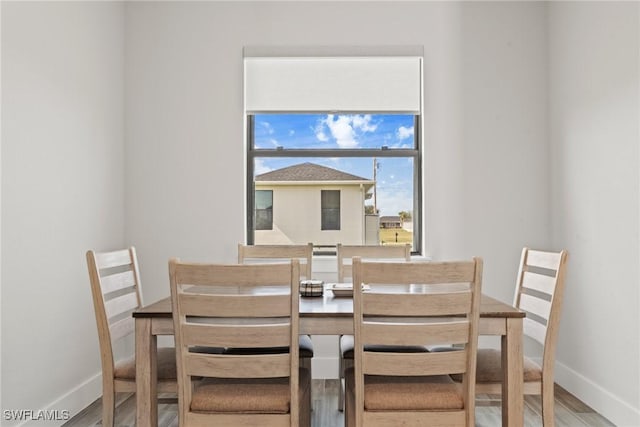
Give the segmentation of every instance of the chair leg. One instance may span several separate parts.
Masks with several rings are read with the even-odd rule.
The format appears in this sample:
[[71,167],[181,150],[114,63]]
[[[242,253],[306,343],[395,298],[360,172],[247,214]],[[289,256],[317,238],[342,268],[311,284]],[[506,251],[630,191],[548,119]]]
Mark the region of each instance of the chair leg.
[[[308,370],[310,377],[310,382],[312,379],[312,359],[308,357],[303,357],[305,358],[300,358],[300,366],[303,368]],[[311,392],[312,388],[310,385],[309,391],[307,394],[307,401],[308,407],[311,412],[312,409],[312,394]]]
[[102,404],[102,426],[107,427],[113,427],[115,418],[115,394],[113,390],[109,390],[103,389]]
[[345,386],[344,381],[344,360],[340,351],[339,357],[338,378],[339,382],[338,386],[339,390],[338,399],[338,411],[344,411]]
[[311,382],[311,378],[310,381],[309,388],[305,391],[305,395],[300,396],[299,427],[311,427],[311,388],[312,390]]
[[348,385],[345,377],[345,384],[344,401],[345,399],[344,407],[345,405],[344,414],[344,423],[345,427],[355,427],[355,412],[354,404],[355,406],[354,396],[353,386],[350,381]]
[[353,359],[345,359],[340,356],[340,372],[339,374],[341,378],[339,382],[339,410],[343,412],[346,398],[346,382],[345,373],[348,369],[353,367]]
[[554,427],[554,398],[555,400],[554,391],[554,384],[552,380],[548,382],[543,382],[542,387],[541,405],[542,409],[543,427]]

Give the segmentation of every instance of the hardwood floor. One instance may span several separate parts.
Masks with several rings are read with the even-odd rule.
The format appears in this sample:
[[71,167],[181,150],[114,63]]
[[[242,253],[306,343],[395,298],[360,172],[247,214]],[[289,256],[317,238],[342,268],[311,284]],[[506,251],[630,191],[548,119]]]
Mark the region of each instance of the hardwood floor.
[[[555,418],[557,427],[609,427],[614,425],[565,390],[556,385],[556,395]],[[315,379],[312,384],[313,402],[312,427],[344,427],[343,413],[337,410],[338,380],[329,380]],[[477,395],[476,427],[495,427],[501,425],[501,404],[499,396]],[[92,427],[101,425],[101,400],[99,399],[63,425],[65,427]],[[116,413],[116,427],[135,427],[135,399],[133,395],[122,394],[119,398]],[[538,427],[542,425],[540,414],[540,398],[536,396],[525,396],[525,427]],[[178,427],[177,410],[177,404],[159,403],[159,427]]]

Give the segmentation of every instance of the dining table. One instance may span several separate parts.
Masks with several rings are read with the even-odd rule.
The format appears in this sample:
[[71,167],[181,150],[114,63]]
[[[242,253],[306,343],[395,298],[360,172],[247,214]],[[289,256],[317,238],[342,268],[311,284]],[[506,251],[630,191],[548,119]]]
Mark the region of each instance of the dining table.
[[[524,423],[523,362],[523,326],[524,312],[508,304],[483,294],[481,298],[480,310],[479,335],[501,336],[503,382],[502,387],[502,426],[521,427]],[[170,298],[165,298],[154,303],[144,306],[133,312],[135,323],[136,391],[136,427],[156,427],[158,422],[156,361],[157,351],[157,335],[173,335],[174,331]],[[329,284],[325,284],[323,295],[318,297],[300,297],[299,312],[299,334],[320,335],[336,335],[353,334],[354,329],[352,297],[338,296],[334,294]]]

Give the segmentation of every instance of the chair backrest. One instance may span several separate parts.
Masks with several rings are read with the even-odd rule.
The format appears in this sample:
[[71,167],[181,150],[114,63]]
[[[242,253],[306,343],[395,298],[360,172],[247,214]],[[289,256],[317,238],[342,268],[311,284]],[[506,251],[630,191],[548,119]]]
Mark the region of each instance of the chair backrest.
[[565,249],[560,252],[553,252],[534,250],[525,247],[522,252],[514,301],[514,305],[527,313],[523,326],[523,333],[543,345],[543,372],[553,368],[564,289],[566,265],[568,253]]
[[113,343],[134,332],[134,319],[130,314],[142,304],[141,298],[140,281],[136,252],[134,246],[127,249],[99,253],[89,250],[86,255],[101,350],[101,360],[104,378],[113,378],[114,366]]
[[[192,392],[191,377],[238,378],[278,378],[289,377],[290,401],[298,402],[299,369],[298,325],[299,307],[299,262],[293,258],[288,263],[253,265],[189,264],[172,258],[169,263],[170,283],[176,344],[180,425],[216,423],[215,416],[228,423],[229,414],[209,414],[203,419],[203,415],[190,411]],[[192,351],[196,347],[211,347],[259,348],[282,347],[290,349],[281,353],[262,354],[258,351],[247,354],[211,354]],[[297,404],[290,403],[290,413],[265,415],[269,422],[278,422],[282,425],[297,424],[299,409]],[[248,416],[252,419],[248,425],[275,425]]]
[[[375,424],[376,412],[366,413],[364,406],[364,375],[407,376],[420,376],[462,374],[464,408],[442,416],[450,417],[462,425],[474,425],[475,378],[479,312],[482,276],[482,260],[478,258],[462,262],[392,263],[365,262],[356,257],[353,261],[354,275],[354,321],[355,343],[354,349],[356,425]],[[417,353],[366,351],[364,345],[418,346],[427,345],[457,345],[450,352]],[[422,419],[419,413],[407,414],[415,423]],[[361,285],[369,285],[369,290],[363,291]]]
[[305,245],[248,245],[238,244],[238,264],[253,264],[279,262],[289,261],[291,259],[298,259],[300,264],[300,279],[312,279],[312,266],[313,246],[312,242]]
[[339,243],[336,247],[337,260],[338,282],[350,281],[352,277],[352,267],[351,262],[353,257],[359,257],[363,260],[399,260],[410,261],[411,244],[401,245],[343,245]]

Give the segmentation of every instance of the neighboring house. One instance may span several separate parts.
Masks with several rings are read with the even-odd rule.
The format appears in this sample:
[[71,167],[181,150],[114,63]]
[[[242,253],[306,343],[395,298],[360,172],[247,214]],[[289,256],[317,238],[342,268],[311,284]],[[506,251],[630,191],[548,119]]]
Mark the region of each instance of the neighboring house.
[[384,216],[380,217],[380,227],[383,228],[402,228],[403,224],[402,218],[399,216]]
[[333,245],[339,242],[346,244],[378,244],[370,241],[366,236],[377,235],[366,230],[371,221],[365,221],[364,202],[372,196],[369,192],[375,185],[375,181],[312,163],[303,163],[268,172],[255,177],[255,244],[303,244],[309,242],[319,245]]

